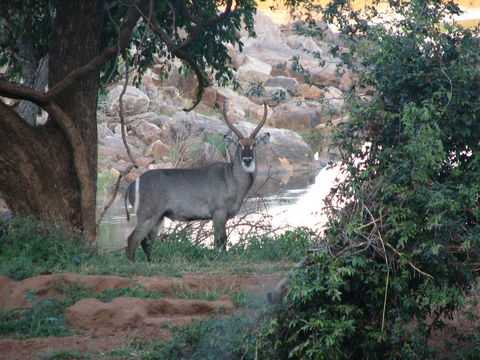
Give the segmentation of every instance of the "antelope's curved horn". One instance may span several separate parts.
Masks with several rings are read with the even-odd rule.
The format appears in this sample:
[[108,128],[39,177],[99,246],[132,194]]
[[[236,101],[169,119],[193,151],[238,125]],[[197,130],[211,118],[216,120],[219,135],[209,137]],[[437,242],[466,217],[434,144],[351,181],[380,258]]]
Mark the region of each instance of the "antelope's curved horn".
[[228,120],[227,111],[227,105],[228,103],[225,99],[223,109],[223,113],[224,119],[228,127],[236,134],[239,139],[244,138],[244,137],[239,130],[234,127],[232,123]]
[[264,113],[263,117],[261,121],[253,131],[250,136],[250,138],[254,139],[258,133],[265,123],[267,118],[267,105],[265,101],[264,104]]

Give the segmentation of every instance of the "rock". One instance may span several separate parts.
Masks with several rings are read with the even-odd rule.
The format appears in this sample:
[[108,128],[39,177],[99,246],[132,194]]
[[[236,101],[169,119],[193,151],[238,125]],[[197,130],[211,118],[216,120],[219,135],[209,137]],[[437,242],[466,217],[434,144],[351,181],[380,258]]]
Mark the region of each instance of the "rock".
[[[315,38],[317,42],[326,43],[343,46],[343,43],[340,41],[338,33],[336,33],[330,28],[328,24],[321,20],[316,20],[315,25],[322,33],[322,37]],[[286,31],[288,34],[297,33],[299,28],[304,30],[308,33],[310,30],[309,26],[304,22],[299,21],[299,22],[292,23],[287,25]]]
[[[254,16],[254,27],[257,41],[261,43],[280,43],[284,42],[285,37],[280,28],[279,24],[275,22],[267,15],[262,11],[258,10]],[[248,35],[247,31],[242,27],[239,33],[241,37],[247,37]]]
[[[122,160],[119,160],[111,165],[111,170],[114,171],[118,172],[118,174],[123,173],[131,166],[131,162]],[[141,157],[137,158],[140,159]],[[137,159],[136,160],[137,162]]]
[[[121,138],[116,136],[107,136],[99,143],[99,147],[98,149],[100,158],[101,157],[111,158],[114,161],[122,160],[126,161],[130,161],[125,148],[123,142]],[[139,149],[129,144],[131,153],[134,158],[137,158],[143,155],[143,152]]]
[[214,108],[217,100],[217,90],[213,87],[210,87],[206,88],[204,93],[202,97],[201,103],[211,108]]
[[130,173],[125,176],[125,179],[127,183],[131,183],[135,181],[140,175],[140,174],[132,172]]
[[[262,120],[263,114],[263,106],[255,103],[245,96],[239,94],[229,88],[217,88],[217,105],[222,108],[225,100],[228,100],[229,104],[228,106],[229,112],[228,111],[229,120],[233,122],[238,121],[244,121],[248,116],[252,117],[256,121]],[[267,119],[271,116],[272,111],[269,111]]]
[[164,156],[168,155],[169,151],[169,146],[162,141],[161,140],[157,140],[150,144],[145,153],[146,156],[157,158],[161,158]]
[[333,86],[342,90],[347,91],[355,79],[355,76],[348,70],[343,70],[339,72],[339,70],[336,63],[326,63],[323,67],[315,69],[314,71],[310,71],[311,77],[311,82],[316,85],[323,87],[329,86]]
[[186,113],[182,111],[175,114],[165,126],[165,134],[167,137],[166,143],[171,144],[184,141],[188,139],[203,139],[206,135],[215,133],[226,134],[228,130],[227,126],[218,119],[206,116],[193,112]]
[[306,99],[315,100],[321,99],[325,96],[325,92],[314,85],[302,84],[298,87],[298,91],[299,95]]
[[317,110],[321,108],[321,104],[308,104],[304,102],[291,100],[281,104],[273,109],[273,114],[269,123],[278,128],[288,128],[297,131],[302,131],[309,130],[321,122],[317,117]]
[[107,136],[114,136],[114,135],[113,131],[108,128],[105,124],[98,124],[97,126],[97,130],[99,141]]
[[238,68],[237,75],[237,79],[241,81],[250,82],[264,82],[269,78],[272,66],[251,56],[246,56],[243,64]]
[[297,131],[303,131],[313,129],[314,117],[312,113],[313,112],[301,110],[293,113],[278,111],[274,112],[273,122],[274,126],[278,128],[288,128],[293,129]]
[[299,84],[297,80],[295,78],[283,76],[276,76],[270,78],[265,81],[264,85],[270,87],[281,87],[286,90],[290,92],[294,92],[299,88]]
[[159,89],[164,98],[170,100],[180,100],[180,94],[178,88],[174,86],[166,86],[159,88]]
[[187,74],[181,73],[179,67],[173,66],[169,73],[167,78],[163,84],[168,87],[173,87],[177,89],[182,95],[190,98],[194,98],[196,91],[198,82],[194,73],[189,71]]
[[[287,68],[280,65],[282,64],[277,64],[275,67],[274,65],[271,72],[271,76],[274,77],[286,77],[290,78],[291,77],[290,73]],[[297,82],[298,84],[298,81]]]
[[161,128],[165,122],[166,123],[169,119],[169,117],[165,115],[158,115],[157,113],[153,112],[146,112],[144,113],[135,115],[127,117],[127,123],[134,123],[138,122],[142,120],[155,125]]
[[186,166],[191,167],[195,167],[204,166],[212,163],[219,162],[224,162],[226,161],[223,155],[219,149],[213,145],[207,142],[203,142],[193,147],[192,151],[190,151],[186,165]]
[[148,122],[144,120],[141,120],[134,124],[133,128],[133,132],[142,140],[148,144],[152,143],[160,138],[162,134],[162,130],[158,126]]
[[289,35],[286,42],[288,46],[292,48],[293,49],[302,51],[306,50],[309,52],[316,52],[321,54],[324,52],[323,51],[319,46],[312,38],[301,35]]
[[[283,102],[289,99],[289,93],[282,87],[274,87],[266,86],[262,95],[260,96],[249,96],[248,98],[257,104],[262,105],[266,102],[268,106],[275,106],[282,102]],[[259,116],[263,116],[263,113]]]
[[142,168],[146,168],[148,167],[151,162],[152,164],[152,159],[148,157],[142,156],[135,159],[137,165]]
[[344,105],[344,99],[343,92],[336,88],[331,86],[324,88],[325,95],[324,98],[327,103],[332,107],[337,110],[341,109]]
[[327,148],[332,142],[333,133],[337,126],[348,121],[348,116],[344,116],[328,121],[329,122],[324,122],[316,126],[315,131],[317,131],[320,135],[322,140],[321,141],[319,145],[324,148]]
[[[141,113],[148,111],[150,100],[147,95],[140,90],[132,86],[127,86],[125,94],[123,95],[124,115],[127,116],[133,115]],[[109,106],[111,111],[118,114],[119,108],[119,99],[120,95],[123,90],[123,85],[118,85],[113,88],[109,93],[107,99],[107,103]]]

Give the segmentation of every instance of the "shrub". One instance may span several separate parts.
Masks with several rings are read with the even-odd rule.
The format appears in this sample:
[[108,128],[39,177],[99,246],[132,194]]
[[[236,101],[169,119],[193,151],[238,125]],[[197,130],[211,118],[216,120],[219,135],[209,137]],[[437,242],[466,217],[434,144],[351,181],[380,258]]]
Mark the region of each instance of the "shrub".
[[[453,23],[442,27],[438,25],[446,14],[458,14],[458,7],[451,2],[433,1],[390,2],[391,8],[402,16],[386,25],[370,23],[375,10],[369,7],[364,18],[359,12],[348,12],[344,1],[333,1],[325,10],[326,19],[337,19],[342,32],[353,45],[343,59],[359,74],[359,85],[375,87],[375,95],[368,99],[349,96],[349,122],[339,128],[334,145],[341,149],[346,179],[328,196],[329,222],[326,238],[328,250],[313,256],[311,265],[294,272],[289,283],[284,305],[265,320],[262,335],[267,358],[292,359],[416,359],[436,356],[429,342],[437,331],[445,328],[456,310],[467,311],[468,296],[477,283],[477,265],[480,261],[480,163],[478,111],[480,107],[478,52],[480,42],[472,30],[464,29]],[[463,345],[469,334],[457,334]]]

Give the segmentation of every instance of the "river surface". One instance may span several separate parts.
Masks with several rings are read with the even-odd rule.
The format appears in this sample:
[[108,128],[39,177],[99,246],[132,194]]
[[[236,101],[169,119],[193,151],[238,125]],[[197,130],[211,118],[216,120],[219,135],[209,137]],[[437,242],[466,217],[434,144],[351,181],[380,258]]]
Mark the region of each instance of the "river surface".
[[[334,184],[336,179],[341,176],[339,166],[319,166],[314,169],[300,172],[282,172],[272,173],[264,172],[259,175],[251,191],[251,196],[244,204],[239,214],[228,222],[229,243],[235,243],[242,237],[252,235],[280,233],[295,227],[307,227],[320,233],[326,222],[326,218],[324,210],[324,199]],[[98,245],[105,250],[117,250],[126,246],[126,240],[136,223],[136,219],[134,215],[127,223],[122,191],[105,215],[101,224]],[[210,244],[212,239],[210,222],[194,222],[194,231],[193,240]],[[178,231],[179,227],[183,227],[187,223],[172,222],[166,219],[164,231]]]

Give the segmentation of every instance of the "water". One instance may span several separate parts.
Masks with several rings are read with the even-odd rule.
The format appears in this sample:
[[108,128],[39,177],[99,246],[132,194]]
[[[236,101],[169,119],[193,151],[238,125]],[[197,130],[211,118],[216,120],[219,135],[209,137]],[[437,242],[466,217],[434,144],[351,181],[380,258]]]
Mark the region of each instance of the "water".
[[[300,172],[285,172],[270,174],[261,174],[252,188],[253,197],[248,199],[236,217],[228,222],[229,243],[234,243],[242,236],[266,233],[279,233],[294,227],[308,227],[316,231],[321,231],[326,223],[323,200],[335,182],[335,179],[341,175],[337,166]],[[101,248],[108,250],[123,249],[126,245],[126,239],[136,224],[136,220],[134,216],[127,222],[123,198],[123,192],[121,192],[105,215],[101,224],[98,243]],[[204,241],[209,244],[213,240],[211,226],[211,221],[190,223],[191,228],[203,230],[196,232],[192,241]],[[165,228],[170,231],[186,226],[187,223],[172,222],[166,219]]]

